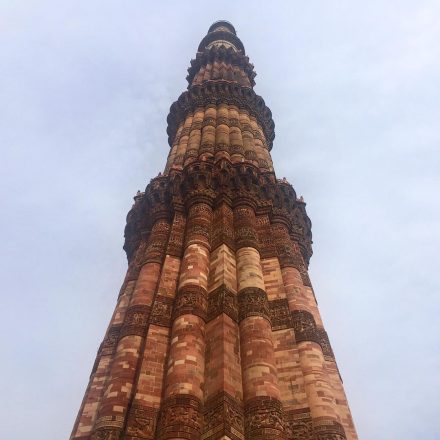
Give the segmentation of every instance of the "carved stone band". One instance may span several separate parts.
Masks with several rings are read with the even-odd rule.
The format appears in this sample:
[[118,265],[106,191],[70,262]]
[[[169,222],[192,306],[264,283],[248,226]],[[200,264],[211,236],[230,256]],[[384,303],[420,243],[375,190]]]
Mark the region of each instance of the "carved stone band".
[[313,316],[310,312],[302,310],[296,310],[292,312],[293,329],[294,330],[296,342],[311,341],[315,342],[319,344],[319,338],[318,334],[316,330],[316,324]]
[[119,440],[121,435],[124,421],[124,417],[120,416],[102,416],[96,421],[93,432],[89,440]]
[[165,400],[162,406],[160,421],[160,440],[180,438],[191,440],[199,439],[202,431],[202,404],[200,400],[193,396],[187,395],[171,396]]
[[170,224],[167,220],[161,219],[156,222],[153,227],[142,264],[150,262],[162,263],[165,256],[168,238],[170,230]]
[[208,84],[194,85],[187,91],[181,94],[177,101],[172,104],[169,114],[167,118],[168,125],[167,129],[169,145],[172,146],[179,126],[185,119],[185,117],[199,107],[204,107],[210,104],[226,103],[232,105],[248,110],[251,116],[255,116],[262,128],[268,144],[268,149],[271,150],[275,134],[271,111],[265,104],[264,100],[251,89],[237,85],[232,85],[227,81],[218,80],[213,83],[209,80]]
[[318,328],[318,332],[320,341],[320,343],[324,356],[334,359],[334,355],[328,336],[327,332],[322,328]]
[[208,308],[207,321],[209,321],[224,313],[230,317],[233,321],[238,322],[238,307],[237,294],[233,292],[229,289],[223,284],[208,294]]
[[270,322],[269,306],[266,292],[260,288],[254,287],[249,287],[241,290],[238,295],[239,313],[239,322],[243,321],[242,320],[251,316],[262,316]]
[[169,255],[181,258],[183,253],[184,237],[185,228],[186,224],[186,220],[185,216],[181,213],[175,213],[173,222],[168,242],[166,253]]
[[[256,249],[259,249],[258,237],[256,229],[257,224],[254,209],[250,206],[243,204],[234,207],[234,222],[235,234],[236,248],[239,249],[243,247],[252,247]],[[242,194],[239,195],[235,202],[240,202],[242,198]]]
[[237,250],[244,247],[251,247],[259,250],[258,236],[253,226],[238,226],[235,230],[236,248]]
[[138,440],[143,439],[150,440],[154,439],[155,435],[158,413],[157,409],[137,404],[133,404],[129,412],[126,433],[127,440]]
[[117,345],[122,325],[112,325],[109,329],[104,339],[99,348],[98,353],[102,355],[109,355],[113,353]]
[[259,440],[275,440],[287,439],[285,432],[285,423],[283,417],[283,411],[281,402],[277,399],[266,396],[262,396],[251,399],[245,403],[245,425],[246,439]]
[[106,429],[108,428],[102,428],[92,433],[90,440],[119,440],[121,435],[121,429],[112,428]]
[[255,85],[254,77],[257,75],[253,70],[254,66],[250,63],[248,58],[242,53],[238,53],[231,48],[226,48],[213,46],[206,49],[202,52],[198,52],[195,59],[191,60],[191,65],[188,70],[187,80],[190,85],[202,67],[209,63],[213,63],[214,61],[225,62],[234,66],[239,66],[247,75],[252,86]]
[[312,287],[312,285],[306,268],[303,266],[300,271],[301,278],[304,285],[304,286],[311,287]]
[[179,289],[175,301],[173,315],[173,319],[175,319],[179,316],[186,314],[196,315],[206,321],[207,307],[207,293],[205,289],[196,285],[185,285]]
[[171,322],[172,308],[173,306],[174,298],[157,295],[154,302],[151,313],[150,318],[150,323],[153,324],[166,327],[171,327]]
[[145,336],[149,318],[150,312],[150,307],[146,305],[135,305],[128,308],[126,316],[120,332],[120,339],[126,336],[131,335]]
[[313,429],[312,420],[310,410],[307,406],[306,408],[301,408],[296,410],[292,410],[285,412],[286,430],[288,440],[315,440],[313,436]]
[[202,436],[202,440],[215,440],[223,438],[225,436],[232,440],[244,440],[244,424],[243,403],[224,392],[222,392],[210,398],[206,403],[204,410],[204,431]]
[[333,352],[326,332],[323,328],[317,327],[313,315],[309,312],[302,310],[296,310],[292,312],[292,320],[295,337],[297,343],[307,341],[315,342],[320,345],[324,355],[329,357],[334,358]]
[[314,434],[314,439],[319,440],[346,440],[346,436],[345,431],[343,427],[339,422],[332,420],[326,421],[321,420],[314,422],[313,430]]
[[280,299],[269,301],[269,305],[270,317],[272,325],[272,329],[274,331],[288,328],[292,328],[292,319],[287,299],[283,298],[285,299]]

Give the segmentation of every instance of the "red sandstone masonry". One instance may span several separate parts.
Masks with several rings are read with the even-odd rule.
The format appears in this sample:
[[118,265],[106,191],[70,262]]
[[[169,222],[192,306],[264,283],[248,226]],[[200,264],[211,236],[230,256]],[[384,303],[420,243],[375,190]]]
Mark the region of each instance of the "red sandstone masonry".
[[[314,426],[325,425],[329,421],[333,421],[341,424],[347,432],[347,421],[340,417],[335,397],[335,390],[332,386],[331,380],[325,365],[324,355],[320,346],[316,342],[310,341],[304,341],[298,343],[299,360],[304,379],[304,383],[308,401]],[[313,294],[310,288],[303,285],[299,271],[291,267],[285,267],[282,271],[286,289],[290,310],[304,310],[312,314],[316,323],[322,327],[322,323]]]
[[[154,294],[157,288],[162,264],[155,262],[148,262],[148,258],[154,259],[158,255],[156,241],[169,227],[165,221],[159,219],[154,225],[145,254],[146,262],[141,268],[120,332],[115,356],[110,367],[110,372],[93,430],[99,438],[99,432],[113,431],[120,434],[123,429],[130,399],[135,390],[133,388],[142,348],[143,340],[145,336],[150,312]],[[166,242],[162,244],[162,252],[164,251]]]
[[[271,437],[284,438],[284,423],[282,416],[281,397],[278,384],[274,349],[268,304],[259,252],[255,247],[257,243],[256,220],[254,210],[248,205],[240,205],[234,208],[234,227],[236,231],[236,242],[238,249],[236,253],[239,300],[239,315],[240,341],[245,409],[245,435],[247,439]],[[267,422],[262,424],[255,421],[261,418]]]
[[118,299],[116,307],[97,356],[94,369],[91,375],[88,387],[85,394],[75,425],[70,438],[75,438],[89,436],[91,432],[96,419],[98,410],[101,402],[104,389],[109,376],[111,363],[114,356],[114,349],[117,343],[120,328],[125,316],[126,310],[135,286],[136,281],[130,281],[123,286],[121,294]]
[[[202,411],[205,367],[205,324],[207,304],[206,294],[208,285],[209,267],[209,244],[210,226],[212,222],[212,209],[206,203],[199,203],[191,206],[188,215],[186,236],[187,244],[182,261],[177,295],[175,305],[166,378],[164,406],[161,417],[161,439],[197,438],[201,435],[202,425]],[[177,413],[183,415],[177,420],[173,415]]]
[[[277,372],[278,384],[284,409],[286,412],[304,409],[308,409],[308,403],[304,385],[304,378],[300,366],[298,349],[295,340],[293,329],[287,327],[291,325],[286,323],[286,327],[278,330],[273,330],[272,339],[273,337]],[[284,285],[282,273],[278,258],[274,257],[261,260],[261,264],[263,271],[264,281],[269,300],[272,301],[286,298],[286,291]]]
[[[127,410],[127,405],[132,392],[133,382],[136,373],[142,340],[142,335],[130,334],[124,335],[122,334],[116,350],[116,354],[112,364],[108,382],[100,408],[99,413],[99,417],[95,425],[95,430],[108,426],[110,421],[114,421],[118,422],[110,425],[122,430]],[[140,306],[145,308],[133,313],[133,319],[139,324],[146,328],[149,310],[158,279],[160,270],[160,264],[156,263],[147,263],[142,267],[137,284],[130,303],[129,309],[133,306]]]
[[[233,313],[236,306],[237,287],[235,255],[226,244],[221,244],[211,254],[209,275],[208,314],[208,320],[206,326],[205,381],[204,395],[205,411],[204,429],[202,439],[219,438],[232,432],[240,439],[244,439],[242,375],[241,370],[239,328],[237,322],[237,315]],[[236,417],[231,420],[231,411],[235,411]]]
[[189,87],[171,107],[167,120],[170,149],[164,173],[151,180],[144,192],[139,192],[127,217],[124,248],[127,253],[129,267],[114,313],[97,357],[72,435],[71,440],[313,440],[321,439],[358,440],[329,340],[324,329],[307,271],[308,262],[311,256],[311,226],[304,204],[287,181],[276,179],[270,154],[274,137],[274,125],[270,110],[253,90],[255,73],[232,26],[224,21],[211,27],[188,71]]
[[172,306],[175,294],[180,266],[180,258],[167,255],[162,270],[158,290],[150,317],[150,321],[139,378],[136,384],[136,390],[126,425],[125,433],[127,440],[142,438],[153,438],[157,425],[160,406],[162,399],[165,367],[169,344]]
[[325,369],[329,377],[335,399],[337,411],[340,417],[341,423],[343,426],[348,440],[357,440],[357,434],[354,425],[351,413],[342,383],[341,378],[336,363],[334,359],[326,358],[325,361]]

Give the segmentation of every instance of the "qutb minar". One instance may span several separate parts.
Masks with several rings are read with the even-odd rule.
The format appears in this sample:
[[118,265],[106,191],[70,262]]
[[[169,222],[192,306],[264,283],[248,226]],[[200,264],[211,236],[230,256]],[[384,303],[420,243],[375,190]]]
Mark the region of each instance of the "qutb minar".
[[308,266],[312,251],[311,223],[306,213],[304,202],[285,179],[277,179],[270,154],[274,138],[274,124],[270,110],[253,89],[255,73],[234,28],[229,22],[221,21],[212,24],[188,70],[188,88],[172,105],[167,119],[170,150],[164,171],[150,181],[144,192],[138,192],[127,218],[124,247],[128,258],[128,268],[113,315],[99,350],[71,437],[77,440],[138,440],[143,439],[230,440],[355,440],[357,436],[332,349],[321,319],[308,273]]

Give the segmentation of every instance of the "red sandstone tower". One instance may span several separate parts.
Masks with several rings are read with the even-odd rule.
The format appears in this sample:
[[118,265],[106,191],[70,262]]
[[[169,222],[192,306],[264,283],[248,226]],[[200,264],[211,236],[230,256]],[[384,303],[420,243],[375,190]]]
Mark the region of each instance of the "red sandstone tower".
[[136,195],[134,205],[128,214],[124,245],[129,265],[116,307],[98,354],[71,437],[77,440],[159,439],[212,440],[216,439],[353,440],[357,437],[332,350],[319,313],[307,270],[311,253],[311,224],[302,201],[288,182],[276,178],[270,154],[274,137],[274,125],[270,111],[253,89],[255,72],[231,23],[220,21],[211,26],[188,70],[188,88],[171,107],[167,121],[170,149],[164,172],[150,182],[145,191]]

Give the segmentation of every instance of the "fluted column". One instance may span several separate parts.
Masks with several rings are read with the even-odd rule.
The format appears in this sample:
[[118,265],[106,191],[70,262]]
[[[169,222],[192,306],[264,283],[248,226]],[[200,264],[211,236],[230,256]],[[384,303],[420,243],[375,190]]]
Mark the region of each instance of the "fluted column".
[[162,261],[164,256],[170,228],[169,221],[165,218],[159,218],[153,226],[145,255],[144,263],[141,268],[120,332],[115,355],[110,370],[109,378],[99,411],[99,415],[94,426],[92,440],[99,440],[110,435],[119,440],[123,428],[128,409],[128,404],[133,391],[134,381],[142,354],[144,341],[153,298],[159,279]]
[[229,115],[230,137],[230,150],[231,160],[233,163],[242,162],[244,159],[244,150],[241,126],[239,118],[239,111],[237,107],[230,105],[229,108]]
[[223,103],[218,105],[217,109],[216,130],[215,152],[215,156],[214,160],[217,161],[223,158],[230,160],[229,141],[230,143],[229,134],[230,131],[229,126],[229,118],[228,105]]
[[194,195],[189,206],[186,231],[186,245],[182,261],[177,296],[175,301],[165,389],[160,426],[160,439],[182,439],[195,440],[200,439],[202,428],[205,340],[205,323],[207,307],[207,286],[209,271],[210,234],[212,219],[212,212],[211,201]]
[[155,438],[158,415],[163,393],[163,383],[171,329],[171,316],[173,303],[177,288],[177,284],[181,261],[185,223],[185,216],[179,211],[175,212],[159,283],[153,302],[149,319],[148,331],[142,357],[142,364],[138,370],[134,385],[135,393],[129,407],[129,412],[123,439],[128,440],[151,440]]
[[194,113],[191,125],[190,130],[187,148],[185,153],[184,162],[184,166],[188,165],[193,162],[197,160],[199,155],[199,150],[201,142],[202,132],[202,125],[204,117],[204,108],[197,108]]
[[234,207],[234,226],[236,237],[236,252],[238,291],[240,340],[245,412],[245,431],[246,439],[285,439],[284,424],[275,363],[275,358],[267,295],[264,289],[264,283],[259,254],[254,206],[252,201],[241,199]]
[[199,153],[199,160],[211,160],[214,156],[214,150],[216,131],[216,117],[217,113],[216,106],[212,104],[205,107],[204,119],[202,123],[202,132],[201,143]]
[[208,285],[208,310],[206,328],[205,374],[204,401],[204,426],[202,439],[216,440],[232,438],[236,440],[244,440],[243,396],[241,367],[240,344],[238,321],[236,266],[233,236],[233,213],[229,204],[223,201],[218,204],[214,211],[212,239],[212,249],[210,257],[210,267]]
[[299,360],[304,380],[304,385],[311,414],[313,434],[316,440],[324,440],[332,436],[338,439],[346,439],[344,428],[341,424],[329,376],[326,371],[321,343],[323,333],[317,326],[315,317],[321,322],[317,314],[316,301],[310,295],[306,301],[304,298],[304,285],[302,281],[301,272],[305,270],[305,266],[298,245],[292,242],[289,235],[287,220],[281,216],[274,216],[273,223],[273,231],[282,270],[282,274],[292,318],[292,322],[299,355]]
[[[136,271],[135,267],[137,261],[133,261],[131,267],[128,271],[126,279],[123,284],[113,315],[111,319],[102,343],[99,348],[93,368],[90,377],[89,383],[82,403],[70,439],[89,439],[94,425],[102,398],[104,388],[109,376],[111,363],[114,356],[116,347],[118,340],[122,322],[123,322],[128,304],[136,283],[137,272],[134,279],[130,279],[130,275]],[[145,250],[145,246],[140,245],[140,251]]]

